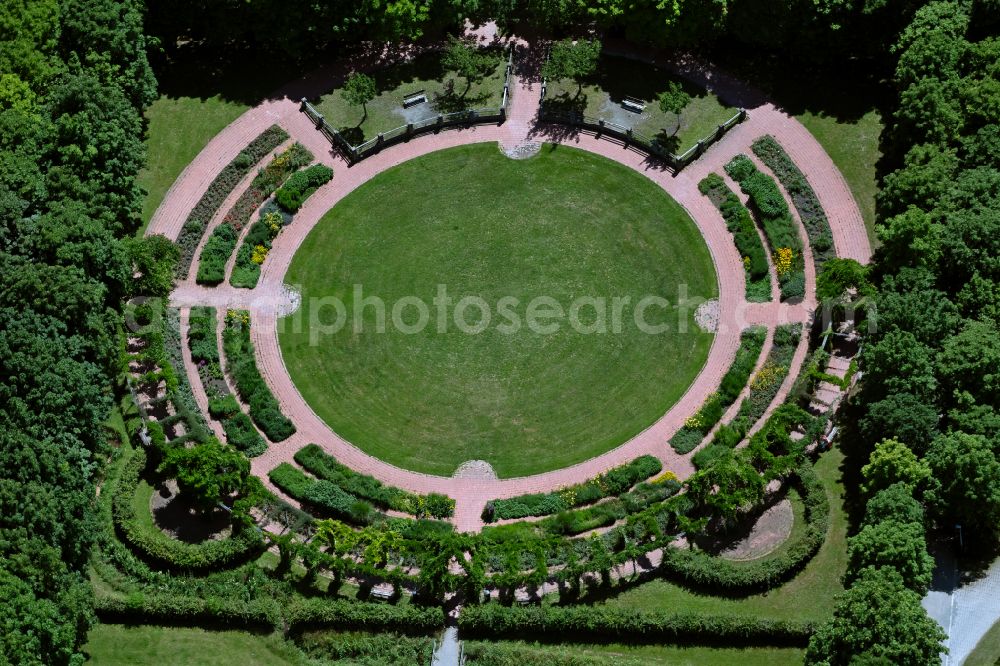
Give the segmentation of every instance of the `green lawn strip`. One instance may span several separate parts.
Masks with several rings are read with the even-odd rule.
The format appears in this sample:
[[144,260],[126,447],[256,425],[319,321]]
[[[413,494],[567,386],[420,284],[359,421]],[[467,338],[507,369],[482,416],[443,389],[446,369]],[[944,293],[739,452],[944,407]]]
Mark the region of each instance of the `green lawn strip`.
[[697,184],[700,191],[708,197],[720,212],[726,222],[728,229],[733,236],[734,243],[743,259],[745,270],[745,296],[749,302],[766,302],[772,299],[768,259],[766,251],[749,212],[736,195],[729,188],[721,177],[715,173],[711,173]]
[[831,508],[830,523],[826,539],[818,552],[792,580],[765,593],[729,598],[702,593],[662,579],[647,582],[625,591],[607,600],[605,604],[637,609],[727,615],[822,622],[832,614],[836,595],[842,591],[841,578],[846,569],[847,516],[843,504],[844,490],[840,469],[844,456],[837,448],[823,454],[813,467],[824,485]]
[[[682,283],[693,300],[716,297],[718,287],[705,243],[685,211],[650,180],[606,159],[563,146],[549,146],[531,160],[508,160],[492,145],[469,145],[430,154],[386,171],[355,190],[324,216],[300,246],[284,280],[302,288],[302,308],[278,326],[284,362],[307,403],[335,432],[368,453],[403,468],[449,476],[462,461],[485,460],[503,477],[533,474],[579,462],[617,446],[655,422],[678,400],[705,362],[712,338],[689,319],[684,333],[676,323],[682,309],[674,307]],[[580,295],[605,299],[607,334],[574,331],[565,314]],[[456,301],[466,296],[482,296],[491,310],[491,324],[479,334],[465,334],[453,322]],[[427,305],[431,319],[420,333],[404,333],[391,323],[391,309],[400,299],[415,296]],[[526,324],[528,304],[539,296],[555,298],[565,313],[555,334],[532,331]],[[646,334],[633,324],[634,305],[651,293],[667,297],[671,307],[646,309],[646,320],[667,325],[665,334]],[[515,298],[520,330],[504,332],[498,303],[503,296]],[[379,297],[385,304],[385,333],[377,332],[378,306],[357,301],[353,285],[363,286],[362,298]],[[438,333],[438,285],[445,285],[450,302],[445,333]],[[620,333],[612,333],[612,298],[629,297]],[[345,303],[344,325],[336,329],[336,308],[316,304],[333,296]],[[578,312],[583,325],[601,321],[589,305]],[[408,306],[400,314],[406,324],[417,322],[417,308]],[[480,320],[477,306],[465,309],[467,323]]]
[[687,419],[685,425],[668,441],[677,453],[684,454],[696,448],[721,419],[726,409],[735,402],[750,379],[763,348],[767,333],[764,327],[759,326],[746,329],[741,332],[741,342],[734,359],[722,380],[719,388],[696,413]]
[[[554,110],[579,110],[588,116],[631,127],[634,131],[651,139],[655,138],[672,153],[679,155],[713,132],[720,125],[736,114],[736,109],[726,106],[713,94],[666,69],[640,61],[618,56],[602,55],[595,73],[583,81],[582,91],[573,80],[547,81],[546,104]],[[662,112],[658,105],[659,94],[666,91],[670,82],[679,82],[692,99],[680,115]],[[620,106],[623,97],[631,97],[644,101],[647,105],[641,115],[625,110]]]
[[142,224],[136,235],[141,237],[169,188],[185,168],[207,144],[212,138],[249,108],[246,104],[222,99],[218,96],[207,98],[161,96],[148,107],[145,113],[148,124],[146,140],[147,166],[138,173],[137,182],[147,192],[143,201]]
[[[412,120],[465,109],[499,108],[502,101],[507,58],[505,52],[496,49],[497,65],[492,73],[466,91],[466,81],[443,68],[441,64],[442,52],[424,53],[411,61],[371,72],[377,87],[377,96],[363,108],[349,105],[339,87],[313,100],[316,108],[329,124],[343,133],[354,146],[374,138],[379,134],[407,124]],[[424,90],[429,102],[407,109],[402,108],[403,96],[420,90]]]
[[879,111],[871,110],[853,120],[840,120],[833,116],[807,111],[795,116],[816,138],[841,172],[857,202],[867,229],[870,242],[875,246],[875,200],[878,189],[877,164],[881,158],[880,141],[883,125]]
[[1000,622],[996,622],[991,628],[979,641],[972,652],[968,656],[964,662],[965,666],[994,666],[1000,662]]
[[512,641],[469,641],[463,643],[468,666],[643,666],[657,664],[669,664],[677,666],[796,666],[802,663],[804,651],[796,648],[738,648],[656,645],[563,643],[559,644]]
[[801,298],[805,295],[805,282],[803,248],[796,223],[774,178],[758,170],[753,162],[745,154],[738,154],[725,167],[726,173],[738,183],[743,191],[749,198],[751,207],[756,214],[768,240],[780,286],[782,300]]
[[297,666],[306,664],[306,660],[295,647],[285,642],[278,634],[270,635],[231,630],[216,631],[193,627],[167,627],[151,625],[134,626],[111,624],[97,624],[90,631],[83,649],[89,658],[88,662],[97,666],[159,666],[165,664],[184,664],[190,666]]

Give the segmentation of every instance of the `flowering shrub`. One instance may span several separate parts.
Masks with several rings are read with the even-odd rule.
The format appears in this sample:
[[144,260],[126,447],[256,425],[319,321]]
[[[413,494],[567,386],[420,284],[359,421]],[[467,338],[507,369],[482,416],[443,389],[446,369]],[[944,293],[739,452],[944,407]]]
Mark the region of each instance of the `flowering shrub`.
[[773,258],[775,268],[779,278],[788,273],[792,268],[794,256],[793,250],[787,247],[780,247],[775,251]]
[[263,245],[258,245],[254,247],[253,252],[251,259],[252,262],[259,265],[263,263],[268,253],[269,249]]

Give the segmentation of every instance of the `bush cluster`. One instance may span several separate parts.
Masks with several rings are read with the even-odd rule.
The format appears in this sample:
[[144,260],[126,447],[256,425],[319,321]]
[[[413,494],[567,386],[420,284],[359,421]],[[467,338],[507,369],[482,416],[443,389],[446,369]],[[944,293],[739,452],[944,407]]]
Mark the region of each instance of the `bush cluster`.
[[196,280],[198,284],[214,286],[223,282],[225,275],[225,266],[237,244],[238,238],[238,232],[231,224],[223,223],[216,227],[205,244],[200,255]]
[[726,172],[739,183],[742,190],[750,198],[750,202],[760,221],[773,253],[777,253],[781,247],[792,251],[791,263],[786,271],[778,270],[778,276],[783,300],[803,297],[805,293],[803,249],[795,221],[792,217],[782,194],[774,179],[758,170],[751,160],[746,155],[740,154],[733,158],[725,167]]
[[699,410],[669,441],[674,450],[682,454],[688,453],[699,445],[703,439],[721,419],[726,408],[735,402],[750,378],[766,338],[766,329],[762,327],[752,327],[742,331],[740,346],[734,359],[720,383],[719,389]]
[[256,424],[273,443],[285,440],[295,432],[295,426],[281,411],[277,401],[264,381],[257,367],[250,335],[249,313],[242,311],[229,312],[223,334],[223,346],[227,363],[227,370],[234,382],[237,391],[244,402],[248,404],[250,416]]
[[806,230],[809,240],[817,275],[822,272],[823,264],[836,255],[829,222],[815,192],[804,175],[778,142],[771,135],[766,135],[756,140],[752,145],[752,150],[775,175],[788,193]]
[[592,503],[604,498],[621,494],[640,481],[656,474],[662,469],[661,461],[647,454],[624,465],[614,468],[591,480],[550,493],[528,494],[506,499],[497,499],[488,504],[483,518],[489,522],[497,520],[549,515],[574,507]]
[[447,518],[454,514],[454,500],[446,496],[434,493],[425,496],[410,493],[399,488],[384,485],[372,476],[359,473],[343,465],[315,444],[310,444],[298,451],[294,457],[295,461],[315,476],[333,483],[354,496],[368,500],[381,509],[391,509],[422,517],[426,515],[436,518]]
[[[222,419],[222,423],[227,442],[251,458],[263,455],[267,449],[267,444],[253,425],[251,418],[241,411],[240,412],[237,404],[236,411],[231,412]],[[226,396],[232,401],[225,404],[227,410],[236,402],[232,395]],[[217,408],[220,403],[216,403]]]
[[296,213],[308,197],[320,186],[331,180],[333,176],[333,169],[321,164],[316,164],[293,175],[275,194],[275,200],[282,208],[291,213]]
[[536,638],[540,635],[600,641],[620,640],[634,642],[658,642],[685,639],[740,645],[805,645],[814,628],[809,623],[765,619],[753,616],[661,613],[606,606],[565,606],[506,607],[494,602],[479,606],[466,606],[459,617],[459,628],[465,636],[483,637]]
[[385,518],[384,514],[379,514],[370,503],[360,500],[333,483],[322,479],[314,479],[306,475],[302,471],[288,463],[282,463],[269,472],[269,478],[275,485],[292,498],[316,508],[321,513],[357,525],[367,525],[378,517]]
[[224,201],[255,164],[259,162],[290,137],[282,128],[272,125],[258,136],[229,163],[220,172],[208,187],[205,193],[190,212],[177,240],[181,253],[176,269],[179,278],[187,274],[193,260],[195,251],[207,225],[222,205]]
[[234,535],[226,539],[208,541],[202,544],[188,544],[172,538],[160,531],[143,524],[136,515],[133,501],[140,479],[140,475],[146,464],[146,455],[144,451],[138,450],[123,464],[118,481],[113,490],[112,513],[115,525],[122,539],[145,559],[157,565],[176,571],[202,571],[229,567],[250,557],[259,552],[263,545],[261,538],[251,529],[234,526]]
[[766,252],[750,213],[738,198],[728,187],[722,177],[715,173],[711,173],[699,183],[699,190],[710,198],[719,210],[733,236],[734,242],[741,256],[745,259],[748,276],[752,280],[756,280],[768,275],[768,265]]

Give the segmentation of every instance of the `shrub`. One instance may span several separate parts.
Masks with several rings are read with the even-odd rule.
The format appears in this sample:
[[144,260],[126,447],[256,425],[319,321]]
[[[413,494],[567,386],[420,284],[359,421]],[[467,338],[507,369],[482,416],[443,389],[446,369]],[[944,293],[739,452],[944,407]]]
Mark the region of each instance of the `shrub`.
[[333,170],[323,164],[316,164],[293,175],[275,194],[275,199],[278,204],[287,211],[293,213],[297,211],[308,197],[320,186],[331,180],[333,176]]
[[[254,427],[250,417],[240,411],[236,411],[227,416],[222,422],[227,442],[251,458],[259,456],[266,452],[267,444]],[[232,398],[231,394],[226,398]]]
[[160,624],[181,623],[212,624],[217,623],[223,626],[256,627],[271,629],[280,626],[281,610],[279,603],[273,599],[260,599],[245,601],[231,597],[207,597],[156,593],[134,592],[126,596],[95,595],[95,611],[102,621],[112,623],[141,623]]
[[209,398],[208,405],[209,412],[212,417],[216,419],[222,419],[232,416],[240,411],[239,403],[231,393],[226,395]]
[[200,284],[213,286],[221,283],[225,277],[225,267],[229,257],[236,246],[238,238],[238,233],[232,225],[224,223],[216,227],[203,248],[200,256],[196,282]]
[[189,317],[189,326],[187,339],[192,358],[197,363],[219,363],[219,358],[216,335],[216,320],[214,308],[200,307],[191,307]]
[[567,606],[505,607],[495,602],[478,606],[470,605],[465,607],[458,620],[460,630],[464,635],[482,637],[536,638],[540,635],[602,641],[614,640],[652,643],[679,640],[723,642],[727,644],[805,645],[813,630],[812,625],[793,621],[769,620],[753,616],[692,614],[672,614],[606,606]]
[[176,276],[181,277],[187,275],[194,257],[194,253],[206,227],[229,195],[254,165],[259,162],[288,138],[288,134],[275,124],[261,133],[228,164],[220,172],[208,187],[205,193],[190,212],[176,242],[182,251],[176,267]]
[[787,154],[780,144],[769,134],[757,139],[752,145],[752,150],[776,176],[790,196],[809,237],[817,274],[821,273],[824,263],[835,256],[830,225],[823,209],[813,189],[804,175]]
[[733,234],[734,243],[745,263],[749,282],[767,276],[768,266],[766,253],[749,212],[737,197],[726,185],[722,178],[715,173],[711,173],[699,183],[699,189],[713,201],[725,220],[729,231]]
[[262,540],[253,529],[235,525],[233,534],[229,539],[211,540],[201,544],[190,544],[179,541],[139,520],[135,513],[133,500],[142,472],[146,465],[145,451],[137,450],[122,466],[117,483],[112,491],[112,514],[115,525],[123,541],[130,546],[144,559],[156,565],[165,567],[175,571],[200,571],[228,567],[246,560],[260,552],[263,546]]
[[731,450],[731,447],[722,444],[718,444],[714,442],[700,450],[693,456],[692,461],[696,469],[702,469],[708,466]]
[[700,444],[704,437],[704,433],[699,429],[684,426],[675,433],[668,442],[678,454],[685,454],[695,449]]
[[314,444],[310,444],[298,451],[294,457],[297,463],[317,477],[334,483],[347,492],[370,501],[382,509],[390,509],[421,516],[427,515],[437,518],[447,518],[454,514],[454,500],[444,495],[434,494],[423,496],[407,492],[398,488],[384,485],[374,477],[356,472],[341,464],[333,457]]
[[488,504],[488,508],[493,507],[491,512],[484,511],[484,520],[492,521],[496,520],[548,515],[622,493],[638,482],[657,474],[662,468],[660,461],[655,457],[647,455],[638,458],[625,465],[614,468],[592,480],[549,493],[523,495],[507,499],[497,499]]
[[250,335],[249,313],[242,311],[231,311],[227,316],[226,325],[223,331],[223,345],[227,363],[227,370],[232,378],[240,397],[248,404],[250,416],[256,424],[272,442],[279,442],[285,440],[295,432],[295,425],[281,413],[279,405],[260,374],[257,367]]
[[370,524],[377,516],[371,505],[346,492],[336,485],[328,481],[312,479],[296,468],[288,463],[282,463],[269,472],[269,479],[279,488],[293,498],[317,508],[321,513],[356,524]]

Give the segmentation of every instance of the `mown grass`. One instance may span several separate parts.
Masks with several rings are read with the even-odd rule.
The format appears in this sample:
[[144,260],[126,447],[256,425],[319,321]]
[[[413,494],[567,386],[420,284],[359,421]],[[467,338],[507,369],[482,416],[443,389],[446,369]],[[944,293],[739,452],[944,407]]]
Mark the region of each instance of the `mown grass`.
[[147,155],[147,166],[138,173],[138,183],[147,193],[143,201],[142,224],[136,235],[141,236],[167,191],[183,170],[197,155],[213,137],[249,108],[247,104],[222,99],[218,96],[208,98],[160,96],[146,111],[148,126],[146,139]]
[[[530,160],[509,160],[494,145],[476,144],[434,153],[387,171],[351,193],[319,222],[298,250],[284,281],[301,286],[303,308],[279,324],[279,340],[286,365],[307,402],[336,432],[369,453],[397,465],[422,472],[449,476],[464,460],[485,459],[504,477],[536,473],[579,462],[616,446],[650,425],[677,401],[704,364],[712,337],[693,324],[693,309],[677,308],[680,284],[686,285],[688,298],[713,298],[718,286],[707,248],[695,225],[680,206],[648,179],[609,160],[568,147],[548,147]],[[566,311],[578,296],[607,299],[606,333],[576,332],[563,317],[556,333],[534,332],[526,324],[511,334],[497,305],[504,296],[518,299],[512,310],[524,325],[529,301],[542,296],[553,298]],[[488,328],[479,334],[464,334],[453,322],[456,301],[466,296],[481,296],[493,313]],[[419,333],[405,334],[390,323],[391,308],[401,298],[415,296],[428,305],[429,323]],[[667,297],[671,307],[646,309],[646,320],[666,325],[664,334],[645,334],[634,324],[635,304],[650,293]],[[386,304],[386,332],[378,333],[376,306],[359,307],[353,285],[362,285],[364,297],[379,296]],[[445,333],[438,333],[437,285],[445,285],[452,301]],[[321,333],[339,318],[334,307],[313,298],[336,297],[344,301],[344,326],[334,333]],[[620,333],[613,332],[613,297],[629,297]],[[583,324],[599,322],[594,307],[579,312]],[[415,306],[401,312],[407,325],[418,320]],[[466,309],[466,322],[481,322],[476,306]],[[363,323],[363,333],[354,333],[355,312]]]
[[90,630],[83,652],[89,657],[88,663],[98,666],[121,666],[182,664],[189,666],[292,666],[306,663],[299,651],[289,646],[278,636],[261,635],[240,631],[212,631],[199,628],[99,624]]
[[996,622],[991,628],[980,640],[964,662],[965,666],[994,666],[1000,663],[1000,622]]
[[803,620],[822,621],[832,616],[836,595],[843,591],[841,578],[846,569],[846,543],[848,520],[843,504],[844,490],[839,469],[844,457],[838,448],[824,454],[816,464],[816,472],[823,481],[831,506],[831,523],[826,540],[816,555],[795,578],[783,585],[766,593],[737,598],[731,598],[702,594],[665,580],[654,580],[625,591],[604,603],[644,610],[740,615],[787,620]]
[[[546,103],[557,109],[577,109],[589,116],[626,126],[650,138],[660,137],[663,144],[676,154],[680,154],[708,135],[736,113],[736,109],[726,106],[713,94],[664,69],[644,62],[616,56],[603,55],[600,60],[597,71],[583,81],[582,89],[571,80],[547,81]],[[678,82],[691,97],[691,101],[679,115],[661,112],[658,105],[659,94],[666,91],[669,82]],[[646,107],[640,115],[621,108],[623,97],[631,97],[645,101]]]

